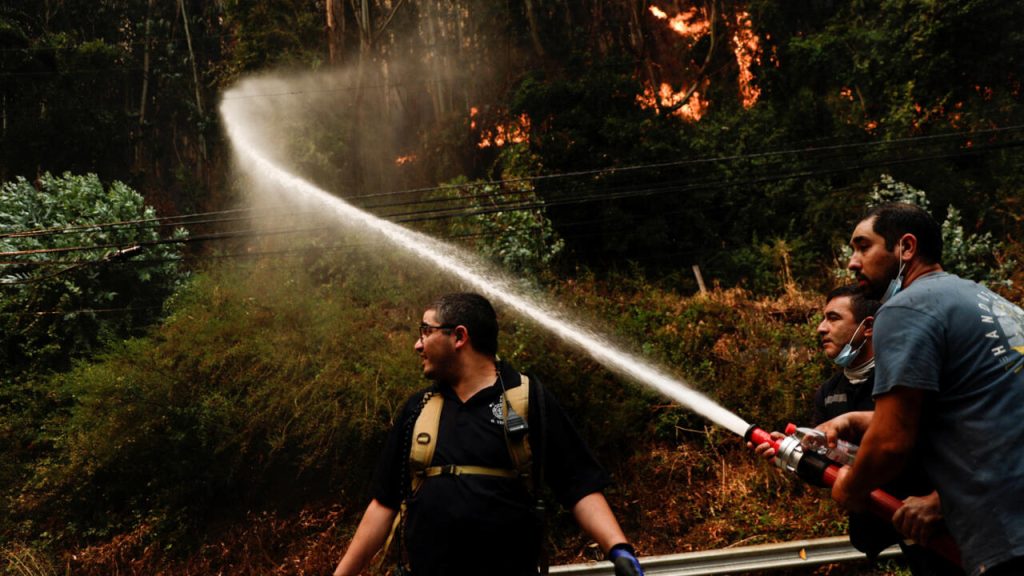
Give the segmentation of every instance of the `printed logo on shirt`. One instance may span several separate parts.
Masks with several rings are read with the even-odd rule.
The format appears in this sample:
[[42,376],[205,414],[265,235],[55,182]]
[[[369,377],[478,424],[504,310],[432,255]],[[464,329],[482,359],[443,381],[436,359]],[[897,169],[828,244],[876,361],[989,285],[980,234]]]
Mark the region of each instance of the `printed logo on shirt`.
[[1019,372],[1024,366],[1024,310],[1001,297],[989,291],[978,292],[978,305],[980,312],[980,319],[986,330],[985,337],[992,340],[990,352],[997,360],[1003,364],[1005,369]]
[[826,396],[824,400],[825,407],[832,404],[842,403],[846,403],[848,399],[846,393],[834,393]]
[[503,404],[500,399],[490,404],[490,406],[492,417],[490,421],[491,423],[500,425],[504,425],[504,417]]

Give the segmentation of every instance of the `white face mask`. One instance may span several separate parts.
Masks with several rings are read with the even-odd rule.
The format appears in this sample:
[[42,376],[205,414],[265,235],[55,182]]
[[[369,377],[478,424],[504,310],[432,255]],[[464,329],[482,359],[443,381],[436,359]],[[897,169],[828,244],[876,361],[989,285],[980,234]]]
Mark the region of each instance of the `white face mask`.
[[905,263],[902,259],[902,246],[900,245],[898,256],[900,263],[897,275],[894,279],[891,280],[886,290],[879,300],[882,303],[884,303],[900,291],[902,287],[903,279],[903,274]]
[[867,319],[866,317],[858,326],[848,343],[843,347],[839,353],[832,361],[840,367],[846,368],[854,361],[867,342],[866,337],[856,349],[852,348],[852,343]]

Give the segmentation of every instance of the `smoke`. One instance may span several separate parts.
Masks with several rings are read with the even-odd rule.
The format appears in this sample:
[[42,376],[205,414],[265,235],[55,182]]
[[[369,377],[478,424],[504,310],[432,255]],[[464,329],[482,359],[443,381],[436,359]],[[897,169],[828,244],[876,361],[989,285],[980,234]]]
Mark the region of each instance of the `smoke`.
[[[544,328],[571,345],[588,354],[607,368],[678,402],[741,436],[748,426],[744,421],[673,377],[666,371],[628,354],[604,338],[557,311],[555,306],[524,293],[513,280],[459,248],[374,216],[327,192],[289,167],[288,156],[295,153],[287,146],[288,132],[279,132],[283,126],[302,131],[300,119],[313,123],[305,128],[315,131],[317,114],[311,103],[329,92],[335,79],[328,77],[318,90],[315,78],[277,78],[268,76],[245,80],[224,94],[220,109],[229,138],[234,148],[238,169],[267,194],[302,205],[348,230],[356,230],[431,267],[436,273],[453,277]],[[294,97],[286,105],[279,99]]]
[[338,69],[318,74],[268,74],[245,78],[224,95],[222,103],[231,105],[236,119],[235,129],[243,132],[246,139],[260,143],[262,153],[274,163],[302,173],[319,186],[344,196],[358,196],[396,188],[402,184],[400,176],[394,169],[394,160],[416,146],[415,128],[410,126],[405,107],[397,103],[399,87],[377,76],[362,74],[355,70]]

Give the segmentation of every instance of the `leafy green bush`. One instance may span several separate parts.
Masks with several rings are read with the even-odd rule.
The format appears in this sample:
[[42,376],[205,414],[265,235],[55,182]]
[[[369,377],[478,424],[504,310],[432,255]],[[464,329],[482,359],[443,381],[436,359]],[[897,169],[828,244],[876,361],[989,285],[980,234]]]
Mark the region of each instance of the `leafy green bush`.
[[68,366],[71,359],[93,352],[102,340],[135,335],[160,315],[162,300],[172,292],[183,276],[177,266],[181,246],[157,243],[161,238],[154,208],[145,206],[142,196],[118,181],[105,188],[95,174],[80,176],[68,174],[58,177],[44,174],[36,187],[23,178],[0,185],[0,252],[11,253],[0,274],[0,377],[15,375],[27,369],[51,370]]
[[[1012,287],[1012,278],[1017,262],[1007,257],[1008,247],[994,238],[990,232],[968,234],[964,229],[960,210],[951,204],[947,208],[946,218],[940,222],[943,242],[943,268],[947,271],[990,286],[1007,289]],[[913,204],[931,213],[931,205],[926,192],[905,183],[897,181],[889,174],[882,174],[869,197],[869,206],[874,206],[887,202],[903,202]],[[839,263],[841,268],[832,272],[837,279],[850,279],[850,272],[844,269],[851,253],[850,247],[844,245]]]
[[510,145],[501,152],[496,164],[503,167],[502,181],[493,183],[481,181],[472,181],[460,176],[438,190],[442,197],[459,205],[468,215],[434,228],[442,228],[445,233],[510,273],[536,275],[546,271],[565,246],[546,214],[543,201],[537,193],[529,177],[539,172],[526,146]]
[[54,459],[41,465],[30,488],[25,515],[53,520],[45,529],[58,538],[106,537],[144,521],[182,536],[209,515],[249,506],[286,506],[341,489],[362,494],[386,426],[409,391],[422,383],[413,363],[395,360],[410,355],[418,314],[387,299],[387,291],[366,283],[369,275],[351,265],[340,285],[317,288],[303,272],[257,264],[250,268],[201,274],[174,299],[171,318],[151,337],[127,341],[58,379],[64,394],[75,402],[58,440]]

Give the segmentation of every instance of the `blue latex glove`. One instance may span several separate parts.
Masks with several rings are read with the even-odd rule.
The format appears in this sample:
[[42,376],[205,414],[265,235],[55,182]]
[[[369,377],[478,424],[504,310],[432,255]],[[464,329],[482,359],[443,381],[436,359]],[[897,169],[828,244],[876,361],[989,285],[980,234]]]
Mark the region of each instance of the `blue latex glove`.
[[614,566],[616,576],[644,576],[643,570],[635,555],[635,551],[629,544],[621,543],[612,547],[608,554],[608,560],[612,562]]

